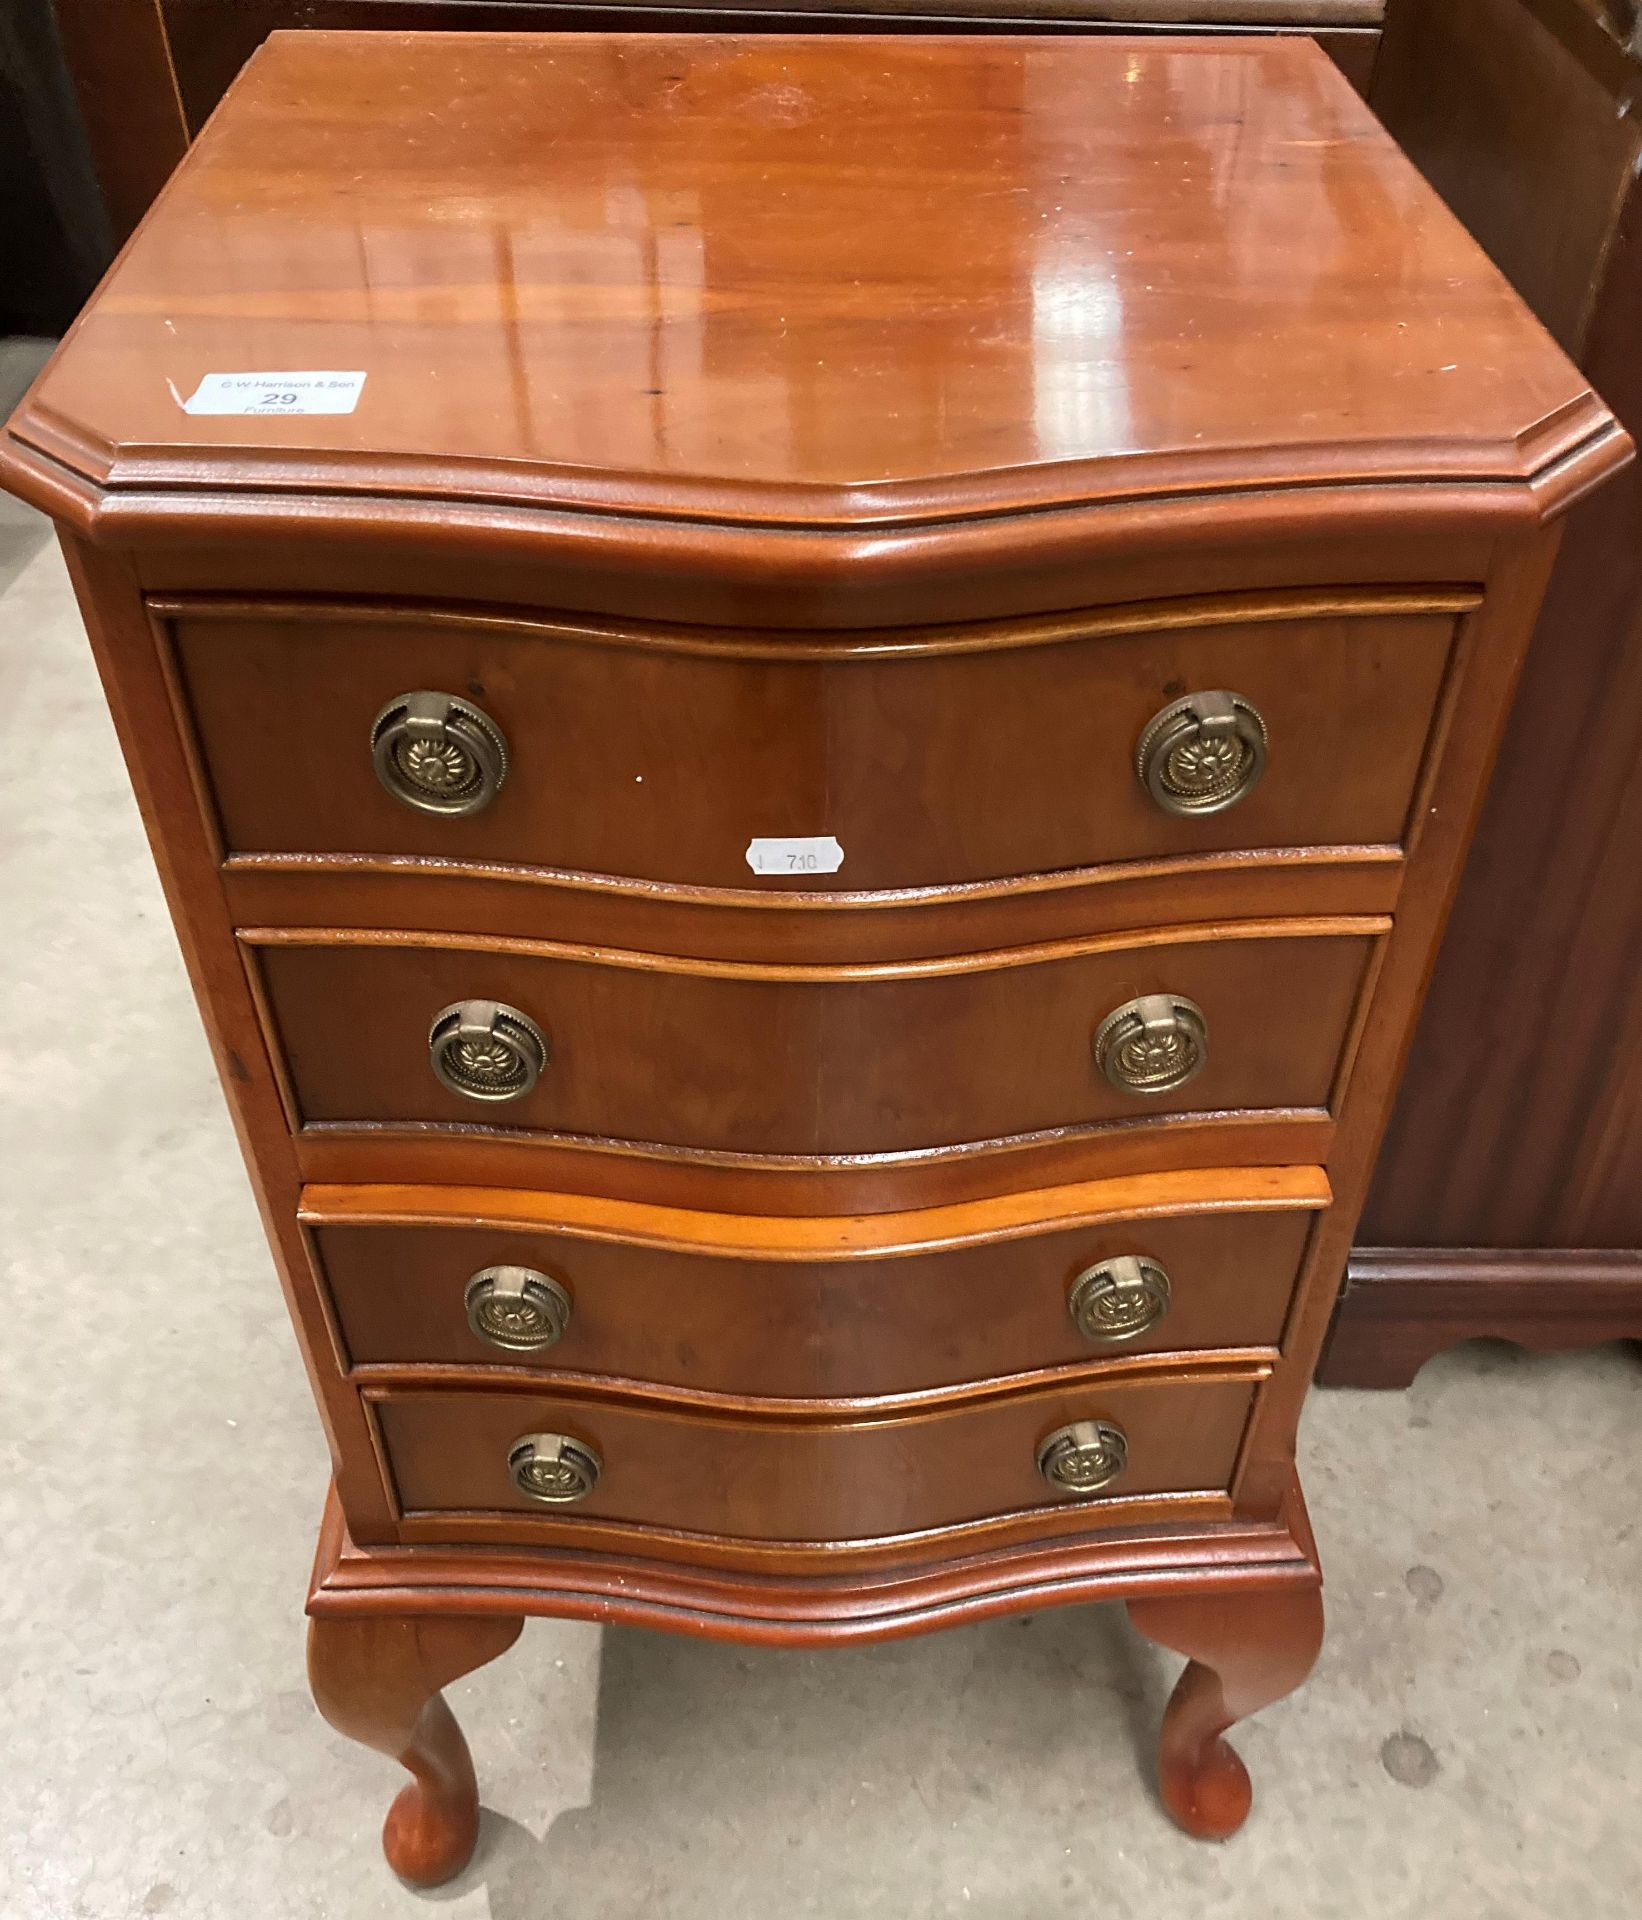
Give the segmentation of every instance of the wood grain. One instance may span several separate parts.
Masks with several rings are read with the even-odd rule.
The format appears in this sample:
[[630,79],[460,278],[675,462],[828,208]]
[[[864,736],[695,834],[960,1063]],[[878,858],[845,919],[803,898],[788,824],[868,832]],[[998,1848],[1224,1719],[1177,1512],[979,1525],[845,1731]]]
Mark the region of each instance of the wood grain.
[[1624,50],[1623,36],[1600,25],[1602,8],[1574,0],[1415,0],[1393,6],[1371,102],[1401,146],[1501,269],[1570,357],[1580,363],[1600,298],[1619,209],[1641,140],[1634,115],[1642,99],[1642,66]]
[[[1487,1334],[1537,1346],[1642,1334],[1642,1299],[1625,1282],[1642,1237],[1636,1179],[1642,1018],[1633,957],[1639,935],[1634,848],[1642,829],[1642,672],[1642,490],[1631,470],[1571,516],[1368,1207],[1320,1378],[1351,1386],[1406,1385],[1426,1357],[1459,1340]],[[1376,105],[1402,143],[1634,432],[1642,419],[1642,386],[1634,346],[1642,300],[1642,66],[1595,10],[1571,0],[1436,0],[1397,8]]]
[[[1296,1678],[1318,1573],[1293,1479],[1296,1427],[1395,1082],[1565,513],[1625,460],[1629,441],[1313,48],[1295,44],[959,38],[405,40],[373,34],[270,41],[0,443],[0,478],[58,517],[333,1445],[338,1491],[310,1602],[316,1617],[516,1619],[539,1610],[778,1641],[870,1637],[1071,1598],[1157,1601],[1198,1663],[1166,1728],[1168,1791],[1202,1831],[1229,1824],[1225,1722]],[[499,844],[384,843],[362,814],[354,704],[403,638],[480,679],[553,669],[507,717],[532,766],[563,659],[602,663],[582,688],[613,743],[624,686],[630,726],[713,757],[668,792],[684,851],[671,871],[626,858],[644,836],[572,747],[582,839],[559,841],[554,801]],[[1244,646],[1259,625],[1288,754],[1230,838],[1149,839],[1117,774],[1146,697]],[[633,1291],[589,1365],[534,1373],[452,1355],[447,1289],[400,1348],[381,1290],[449,1239],[470,1256],[528,1245],[574,1255],[581,1308]],[[749,887],[718,841],[792,761],[792,795],[828,795],[826,754],[885,847],[903,766],[910,853],[837,898]],[[1110,1359],[1067,1349],[1060,1297],[1074,1259],[1141,1229],[1209,1279],[1193,1344]],[[425,1058],[431,1014],[463,997],[506,998],[545,1022],[553,1055],[541,1088],[497,1126],[437,1090]],[[1136,1111],[1094,1074],[1092,1029],[1120,998],[1184,992],[1209,1016],[1209,1068],[1176,1097]],[[423,1709],[438,1675],[359,1680],[358,1729],[423,1766],[438,1866],[459,1854],[472,1799],[453,1730]],[[178,400],[232,348],[235,365],[363,367],[357,412],[298,420],[190,416]],[[508,1447],[528,1431],[568,1431],[604,1456],[597,1489],[571,1511],[527,1506],[506,1471]],[[1055,1425],[1102,1416],[1129,1431],[1125,1474],[1091,1503],[1051,1494],[1034,1460]],[[278,734],[313,711],[317,684],[353,715],[317,763],[269,753],[248,717]],[[705,1363],[650,1333],[679,1294],[713,1331]],[[785,760],[735,736],[729,714],[790,736]],[[824,690],[830,735],[770,684]],[[974,1323],[930,1338],[930,1317],[959,1294]],[[1081,699],[1050,698],[1051,659]]]
[[550,1554],[528,1549],[492,1549],[482,1554],[435,1541],[364,1548],[351,1539],[334,1493],[326,1500],[308,1601],[311,1616],[384,1618],[436,1610],[452,1617],[540,1615],[595,1620],[778,1645],[838,1644],[896,1638],[1020,1609],[1128,1599],[1148,1592],[1224,1591],[1271,1592],[1317,1584],[1316,1552],[1297,1483],[1275,1520],[1257,1521],[1220,1512],[1193,1514],[1191,1525],[1145,1524],[988,1545],[946,1562],[857,1565],[843,1581],[829,1567],[724,1567],[663,1561],[609,1548]]
[[332,1456],[335,1480],[357,1540],[385,1538],[389,1499],[365,1411],[336,1366],[334,1333],[321,1295],[312,1283],[309,1258],[295,1214],[302,1177],[290,1145],[279,1089],[220,890],[214,848],[198,812],[192,773],[163,682],[155,672],[151,630],[127,559],[92,549],[65,535],[62,546],[97,668],[247,1167]]
[[476,1780],[467,1744],[439,1689],[507,1650],[520,1635],[522,1619],[437,1617],[314,1619],[309,1625],[308,1668],[314,1700],[324,1718],[342,1733],[399,1761],[414,1777],[392,1803],[383,1831],[384,1852],[395,1872],[411,1886],[428,1887],[449,1879],[467,1863],[478,1837],[479,1815]]
[[[882,1155],[1144,1116],[1329,1106],[1380,924],[1371,921],[1174,930],[1134,948],[1103,943],[881,968],[791,969],[618,954],[270,929],[248,930],[299,1125],[433,1124],[455,1129],[508,1128],[771,1157]],[[534,1091],[504,1105],[473,1101],[440,1085],[428,1064],[428,1026],[442,1008],[475,997],[519,1007],[546,1033],[551,1059]],[[1150,1097],[1116,1089],[1094,1063],[1092,1037],[1105,1015],[1138,994],[1181,993],[1202,1006],[1210,1032],[1207,1066],[1178,1091]]]
[[[485,1536],[499,1542],[525,1540],[546,1527],[572,1547],[587,1524],[660,1529],[816,1560],[828,1543],[870,1544],[1015,1515],[1061,1520],[1075,1507],[1081,1529],[1099,1525],[1104,1495],[1079,1501],[1050,1489],[1036,1471],[1036,1448],[1045,1435],[1071,1421],[1105,1417],[1129,1435],[1129,1465],[1111,1492],[1127,1501],[1153,1495],[1226,1490],[1254,1395],[1251,1376],[1218,1378],[1207,1368],[1164,1384],[1093,1380],[1028,1390],[988,1403],[829,1424],[703,1414],[548,1389],[471,1392],[394,1387],[368,1390],[403,1513],[483,1516]],[[573,1509],[542,1506],[516,1490],[507,1470],[509,1449],[532,1432],[566,1433],[594,1447],[605,1462],[596,1490]]]
[[550,936],[566,945],[631,951],[649,949],[687,958],[805,966],[894,962],[1169,928],[1185,897],[1202,923],[1389,916],[1396,903],[1405,864],[1397,847],[1377,846],[1257,851],[1034,874],[962,886],[840,892],[691,888],[550,870],[367,856],[247,856],[224,862],[221,884],[236,925],[441,933],[530,941]]
[[448,1179],[476,1186],[574,1188],[594,1199],[764,1214],[872,1214],[979,1201],[1087,1178],[1153,1174],[1161,1168],[1210,1170],[1234,1163],[1269,1168],[1326,1163],[1337,1129],[1326,1109],[1308,1108],[1125,1119],[890,1155],[784,1156],[725,1153],[520,1130],[455,1128],[419,1123],[393,1125],[309,1124],[291,1144],[303,1180],[323,1184],[432,1183]]
[[1460,646],[1465,699],[1426,797],[1417,871],[1402,896],[1355,1057],[1352,1083],[1365,1097],[1345,1101],[1327,1165],[1337,1202],[1314,1236],[1285,1346],[1286,1360],[1261,1403],[1261,1433],[1245,1455],[1238,1496],[1273,1513],[1286,1495],[1283,1453],[1292,1448],[1307,1381],[1317,1361],[1389,1112],[1390,1096],[1407,1055],[1429,970],[1502,730],[1533,619],[1555,556],[1557,526],[1548,538],[1503,548],[1482,610],[1468,621]]
[[[1411,1069],[1362,1227],[1365,1246],[1597,1250],[1642,1247],[1642,1000],[1635,960],[1642,933],[1635,850],[1642,841],[1642,478],[1633,467],[1571,517],[1420,1030]],[[1642,131],[1614,100],[1642,102],[1642,70],[1593,74],[1521,5],[1445,5],[1410,30],[1411,47],[1473,49],[1485,34],[1498,61],[1479,73],[1474,61],[1443,61],[1440,95],[1400,84],[1387,103],[1420,157],[1588,369],[1632,430],[1642,424],[1642,366],[1634,349],[1642,300]],[[1451,148],[1436,144],[1431,115],[1452,113]]]
[[282,30],[620,31],[634,26],[651,31],[701,32],[731,26],[740,34],[796,30],[867,33],[923,30],[1036,33],[1121,31],[1160,34],[1229,29],[1262,33],[1308,30],[1361,93],[1366,93],[1380,39],[1381,0],[1105,0],[1097,6],[1090,0],[856,0],[842,8],[827,0],[700,0],[700,4],[661,5],[635,0],[576,5],[575,0],[117,0],[53,0],[118,239],[128,236],[246,60],[269,33]]
[[683,0],[683,4],[652,4],[650,0],[365,0],[152,0],[167,19],[171,52],[194,125],[200,124],[264,36],[283,29],[422,31],[449,29],[475,32],[570,31],[790,32],[957,31],[1018,32],[1310,31],[1361,89],[1376,44],[1384,0],[851,0],[841,7],[832,0]]
[[[1447,659],[1453,611],[1382,611],[1387,595],[1321,613],[1297,606],[1229,625],[1235,607],[1215,606],[1203,623],[1093,614],[1037,623],[856,636],[776,637],[756,652],[753,636],[476,620],[436,609],[351,616],[333,605],[187,611],[167,619],[226,853],[374,854],[535,866],[690,885],[775,891],[793,882],[750,874],[746,856],[752,838],[834,834],[844,850],[841,873],[808,881],[811,890],[921,888],[1083,867],[1256,848],[1400,843]],[[509,741],[509,769],[497,797],[475,815],[439,819],[415,812],[383,791],[370,758],[371,723],[387,701],[421,687],[474,699]],[[1252,701],[1269,730],[1269,769],[1249,797],[1220,813],[1184,819],[1163,812],[1136,777],[1135,745],[1150,719],[1184,691],[1222,688]]]
[[[1522,433],[1584,401],[1578,376],[1534,349],[1526,316],[1477,265],[1471,242],[1397,158],[1336,68],[1303,41],[1222,39],[1212,68],[1146,42],[945,38],[377,35],[354,41],[303,35],[264,46],[230,89],[234,110],[203,132],[65,357],[36,391],[41,415],[95,426],[128,483],[164,481],[225,442],[221,424],[179,414],[152,356],[183,395],[211,368],[287,365],[292,328],[303,332],[303,365],[367,369],[371,387],[356,413],[230,428],[250,472],[307,486],[323,461],[337,485],[618,510],[797,520],[940,520],[956,513],[1245,482],[1263,454],[1320,477],[1412,476],[1440,444],[1445,474],[1523,475]],[[390,95],[426,94],[451,110],[409,122],[357,115],[358,74]],[[1341,386],[1333,332],[1347,315],[1391,378]],[[1264,278],[1273,224],[1311,265],[1300,301],[1292,277]],[[1350,249],[1336,246],[1342,205],[1381,208],[1390,195],[1397,215],[1359,220]],[[1309,164],[1287,170],[1258,159],[1300,138]],[[963,231],[965,273],[948,273],[942,241]],[[1201,301],[1209,260],[1236,301]],[[341,202],[330,195],[341,151],[354,172]],[[920,371],[906,361],[906,321],[916,316]],[[1121,376],[1121,404],[1083,398]],[[1456,362],[1446,343],[1458,330],[1474,349]],[[1481,369],[1514,362],[1510,390]],[[461,347],[428,376],[440,339]],[[1088,283],[1110,288],[1106,303],[1076,297]]]
[[[612,574],[631,574],[630,530],[589,515],[641,516],[654,604],[700,605],[705,575],[749,572],[738,526],[811,535],[762,541],[752,573],[808,595],[812,622],[832,603],[860,620],[897,575],[928,574],[936,545],[970,559],[968,611],[1062,535],[1079,542],[1094,504],[1163,506],[1247,540],[1238,505],[1298,532],[1293,510],[1340,486],[1451,485],[1460,516],[1521,508],[1520,482],[1541,481],[1548,509],[1591,483],[1623,453],[1600,406],[1568,366],[1541,351],[1528,321],[1326,60],[1301,41],[1215,41],[1208,66],[1139,41],[903,39],[524,38],[307,35],[271,42],[251,62],[96,305],[11,426],[11,482],[101,536],[177,547],[221,540],[221,511],[197,485],[200,463],[233,449],[235,540],[290,542],[295,498],[316,488],[333,501],[322,525],[305,515],[308,574],[362,506],[377,544],[505,535],[520,512],[541,562],[556,514],[577,519],[560,605],[615,604]],[[367,400],[354,414],[224,424],[179,413],[173,396],[223,364],[291,362],[368,372]],[[387,97],[471,101],[499,70],[535,78],[496,97],[475,140],[462,113],[421,114],[415,139],[352,108],[365,69]],[[781,178],[745,164],[780,113]],[[1303,286],[1271,266],[1275,234],[1313,264]],[[1363,376],[1341,381],[1335,341],[1349,321]],[[1261,163],[1303,127],[1306,166]],[[946,276],[946,235],[966,234],[963,277]],[[1210,183],[1236,168],[1236,192],[1176,191],[1177,181]],[[354,185],[339,203],[328,173],[344,150]],[[617,110],[565,111],[615,84]],[[1246,497],[1278,478],[1300,492],[1267,504]],[[643,180],[629,216],[607,187]],[[650,207],[694,208],[653,231]],[[750,614],[756,580],[743,578],[736,621]],[[1338,501],[1358,530],[1371,499]],[[919,366],[908,361],[906,318],[916,314]],[[1099,302],[1056,292],[1107,285]],[[1463,581],[1476,563],[1448,544]],[[1227,297],[1202,300],[1206,272]]]
[[1407,1388],[1428,1359],[1460,1342],[1480,1338],[1503,1340],[1535,1352],[1560,1351],[1642,1336],[1642,1253],[1632,1250],[1437,1248],[1357,1248],[1353,1250],[1346,1284],[1317,1376],[1320,1384],[1368,1388]]
[[[1328,1185],[1316,1169],[1288,1168],[1144,1176],[909,1214],[827,1218],[726,1216],[492,1189],[306,1189],[302,1207],[350,1360],[362,1378],[412,1364],[547,1370],[556,1380],[598,1375],[783,1403],[795,1415],[810,1401],[898,1407],[973,1383],[1091,1362],[1142,1368],[1149,1354],[1239,1346],[1277,1347],[1312,1213],[1328,1203]],[[484,1343],[469,1327],[463,1301],[468,1276],[492,1264],[526,1265],[556,1276],[573,1295],[571,1327],[553,1347],[517,1354]],[[1124,1253],[1159,1260],[1174,1283],[1168,1316],[1147,1334],[1121,1342],[1090,1343],[1067,1313],[1067,1285],[1084,1268]]]
[[1129,1601],[1130,1622],[1145,1636],[1190,1657],[1166,1708],[1159,1744],[1159,1787],[1165,1807],[1183,1830],[1198,1838],[1225,1839],[1241,1827],[1250,1809],[1253,1791],[1243,1762],[1222,1736],[1233,1724],[1286,1695],[1305,1681],[1320,1651],[1324,1625],[1320,1588],[1296,1585],[1279,1593],[1167,1595]]

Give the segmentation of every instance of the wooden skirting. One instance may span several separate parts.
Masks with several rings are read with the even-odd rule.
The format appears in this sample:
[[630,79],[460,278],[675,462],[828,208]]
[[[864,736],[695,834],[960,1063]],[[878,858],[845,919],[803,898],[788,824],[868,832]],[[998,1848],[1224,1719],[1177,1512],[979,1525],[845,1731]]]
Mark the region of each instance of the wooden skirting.
[[1502,1338],[1535,1350],[1565,1350],[1617,1339],[1642,1339],[1642,1250],[1601,1251],[1563,1250],[1504,1251],[1468,1248],[1359,1249],[1350,1256],[1347,1280],[1316,1377],[1322,1385],[1382,1388],[1406,1388],[1427,1359],[1462,1340],[1481,1337]]

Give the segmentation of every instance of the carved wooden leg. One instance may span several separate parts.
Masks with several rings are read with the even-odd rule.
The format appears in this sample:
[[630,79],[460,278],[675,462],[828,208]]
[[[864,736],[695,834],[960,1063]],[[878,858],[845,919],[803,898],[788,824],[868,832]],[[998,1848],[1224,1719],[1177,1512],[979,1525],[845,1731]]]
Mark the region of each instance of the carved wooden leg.
[[1224,1839],[1244,1824],[1253,1794],[1245,1766],[1222,1736],[1230,1726],[1291,1692],[1308,1676],[1321,1646],[1324,1622],[1320,1586],[1149,1599],[1129,1602],[1130,1621],[1141,1634],[1190,1658],[1165,1710],[1159,1741],[1159,1789],[1166,1809],[1184,1830],[1199,1838]]
[[479,1829],[477,1784],[468,1746],[439,1689],[505,1652],[522,1632],[521,1617],[448,1616],[436,1617],[317,1616],[310,1619],[308,1663],[311,1690],[320,1713],[340,1732],[397,1760],[414,1775],[391,1805],[383,1830],[383,1849],[396,1874],[415,1887],[434,1886],[458,1873],[471,1857]]

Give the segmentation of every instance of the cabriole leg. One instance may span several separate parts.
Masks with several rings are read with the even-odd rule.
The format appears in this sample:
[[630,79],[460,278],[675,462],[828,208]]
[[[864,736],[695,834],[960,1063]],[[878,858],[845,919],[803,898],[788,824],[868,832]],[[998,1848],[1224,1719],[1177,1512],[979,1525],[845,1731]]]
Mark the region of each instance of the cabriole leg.
[[1229,1727],[1296,1689],[1308,1675],[1321,1648],[1324,1620],[1319,1585],[1270,1590],[1142,1599],[1129,1602],[1130,1622],[1146,1637],[1189,1658],[1167,1706],[1159,1739],[1159,1789],[1167,1811],[1185,1831],[1199,1838],[1224,1839],[1241,1827],[1250,1809],[1252,1790],[1243,1762],[1222,1736]]
[[477,1784],[468,1746],[439,1689],[505,1652],[521,1634],[521,1617],[315,1617],[309,1621],[308,1674],[316,1705],[325,1719],[342,1734],[399,1761],[414,1777],[393,1802],[383,1828],[383,1849],[396,1874],[413,1886],[434,1886],[458,1873],[473,1854],[479,1823]]

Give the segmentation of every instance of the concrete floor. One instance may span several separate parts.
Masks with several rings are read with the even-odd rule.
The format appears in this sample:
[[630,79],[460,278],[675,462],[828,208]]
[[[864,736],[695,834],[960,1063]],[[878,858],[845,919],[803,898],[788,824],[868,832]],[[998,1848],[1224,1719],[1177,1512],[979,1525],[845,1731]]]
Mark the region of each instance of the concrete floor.
[[1130,1638],[1112,1610],[1066,1611],[872,1649],[816,1654],[746,1651],[629,1631],[535,1622],[512,1654],[454,1690],[490,1808],[474,1866],[431,1899],[393,1882],[375,1842],[396,1769],[331,1734],[304,1691],[300,1610],[327,1465],[274,1280],[60,563],[41,530],[14,509],[0,535],[20,569],[0,603],[0,1007],[4,1300],[0,1651],[8,1716],[0,1743],[0,1914],[7,1920],[374,1920],[432,1911],[500,1920],[792,1920],[1214,1916],[1605,1920],[1642,1911],[1642,1599],[1642,1368],[1626,1349],[1547,1359],[1482,1347],[1438,1359],[1407,1395],[1316,1395],[1307,1418],[1303,1463],[1329,1578],[1330,1638],[1312,1683],[1241,1733],[1258,1798],[1247,1829],[1223,1848],[1188,1842],[1164,1820],[1148,1786],[1151,1738],[1173,1664]]

